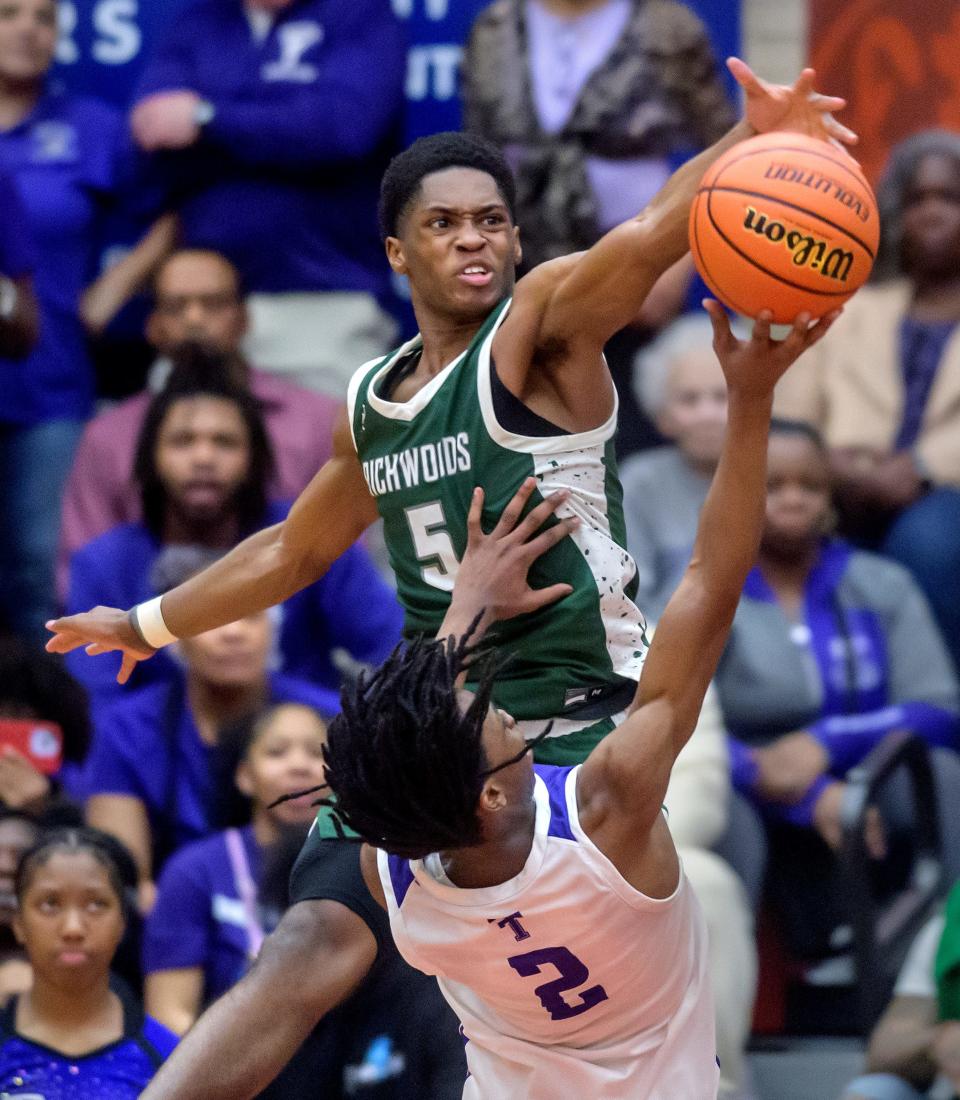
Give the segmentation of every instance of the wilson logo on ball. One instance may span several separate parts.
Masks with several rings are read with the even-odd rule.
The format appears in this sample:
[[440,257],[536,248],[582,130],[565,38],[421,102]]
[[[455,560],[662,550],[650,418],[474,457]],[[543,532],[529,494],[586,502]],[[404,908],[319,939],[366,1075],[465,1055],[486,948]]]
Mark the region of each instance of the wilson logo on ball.
[[806,267],[820,272],[823,276],[841,282],[846,282],[854,259],[852,251],[829,246],[829,242],[801,232],[795,229],[788,230],[782,222],[773,219],[751,206],[747,206],[743,224],[745,229],[751,231],[775,244],[782,244],[790,251],[793,264],[798,267]]

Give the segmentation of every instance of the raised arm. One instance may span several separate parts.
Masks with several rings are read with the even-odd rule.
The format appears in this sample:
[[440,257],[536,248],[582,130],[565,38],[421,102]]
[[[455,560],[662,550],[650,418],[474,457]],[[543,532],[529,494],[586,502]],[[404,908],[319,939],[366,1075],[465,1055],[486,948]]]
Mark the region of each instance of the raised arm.
[[[375,503],[366,486],[344,412],[335,430],[333,455],[300,496],[284,522],[254,534],[206,570],[164,595],[159,606],[166,629],[175,637],[191,637],[282,602],[320,577],[334,560],[347,549],[377,517]],[[92,655],[119,650],[124,656],[117,680],[125,683],[137,662],[155,653],[136,630],[128,609],[98,607],[88,612],[51,621],[48,625],[55,635],[46,644],[50,652],[65,653],[84,645]]]
[[[543,264],[518,283],[515,302],[518,323],[521,311],[535,310],[539,318],[537,342],[540,347],[565,346],[567,354],[555,360],[581,370],[585,361],[595,362],[608,338],[637,317],[644,299],[658,278],[687,252],[687,223],[690,207],[703,174],[715,160],[736,143],[758,133],[781,129],[798,131],[834,141],[854,142],[857,137],[828,113],[844,107],[844,100],[814,93],[815,71],[806,68],[792,87],[769,85],[758,79],[744,63],[732,57],[727,65],[746,93],[746,115],[722,139],[680,168],[640,214],[610,231],[588,251]],[[509,317],[501,330],[509,333]],[[495,346],[499,368],[502,357]]]
[[595,749],[583,766],[578,793],[583,819],[594,818],[611,848],[621,841],[633,843],[658,818],[673,762],[693,731],[707,689],[723,649],[745,579],[756,558],[765,508],[767,440],[774,384],[791,363],[829,329],[835,314],[809,327],[809,319],[801,314],[788,338],[778,344],[770,338],[769,314],[760,316],[750,341],[737,341],[718,302],[706,303],[714,326],[714,347],[724,371],[728,389],[728,423],[722,455],[702,512],[690,564],[658,624],[629,717]]

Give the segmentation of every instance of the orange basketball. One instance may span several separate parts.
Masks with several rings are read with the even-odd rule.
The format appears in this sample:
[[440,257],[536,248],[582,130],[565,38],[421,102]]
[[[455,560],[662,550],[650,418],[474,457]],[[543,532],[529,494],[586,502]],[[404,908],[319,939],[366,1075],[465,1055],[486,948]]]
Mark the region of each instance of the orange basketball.
[[731,309],[754,318],[761,309],[771,309],[776,323],[791,323],[801,311],[818,317],[842,305],[866,280],[874,262],[879,239],[879,221],[875,197],[857,164],[841,150],[825,141],[786,131],[760,135],[737,144],[713,164],[704,175],[691,209],[689,224],[690,246],[697,268],[712,292]]

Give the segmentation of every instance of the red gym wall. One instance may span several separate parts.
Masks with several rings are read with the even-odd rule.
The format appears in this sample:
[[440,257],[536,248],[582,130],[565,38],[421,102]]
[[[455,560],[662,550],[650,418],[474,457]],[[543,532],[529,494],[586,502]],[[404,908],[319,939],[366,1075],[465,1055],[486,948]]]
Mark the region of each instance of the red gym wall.
[[856,154],[869,178],[876,181],[891,146],[918,129],[945,128],[960,131],[960,5],[941,0],[810,0],[810,59],[818,71],[819,86],[847,98],[850,104],[842,119],[859,132],[861,141]]

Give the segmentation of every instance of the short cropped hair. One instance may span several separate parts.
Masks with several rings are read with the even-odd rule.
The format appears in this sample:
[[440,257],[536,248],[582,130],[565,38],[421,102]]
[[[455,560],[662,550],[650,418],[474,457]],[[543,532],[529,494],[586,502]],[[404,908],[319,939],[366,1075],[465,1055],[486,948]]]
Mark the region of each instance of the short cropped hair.
[[475,135],[457,132],[442,132],[418,139],[404,151],[392,159],[382,179],[378,210],[381,238],[397,236],[401,220],[416,196],[425,177],[436,172],[456,167],[472,168],[490,175],[507,207],[511,220],[515,222],[516,188],[512,173],[501,151],[494,145]]

